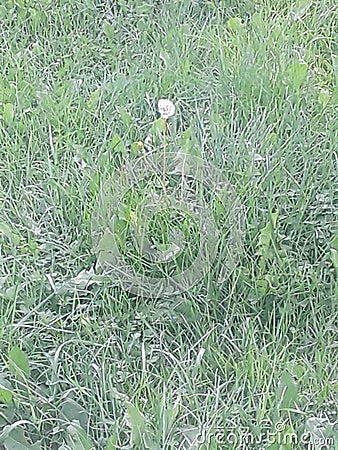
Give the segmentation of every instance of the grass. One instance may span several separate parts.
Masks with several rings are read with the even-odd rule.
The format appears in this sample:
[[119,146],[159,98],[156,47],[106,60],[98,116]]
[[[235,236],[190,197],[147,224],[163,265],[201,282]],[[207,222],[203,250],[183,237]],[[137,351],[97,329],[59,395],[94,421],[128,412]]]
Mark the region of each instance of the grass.
[[[337,193],[336,172],[338,81],[337,31],[338,13],[334,0],[287,2],[283,0],[221,0],[217,2],[119,0],[115,2],[48,0],[6,0],[0,6],[1,31],[0,134],[0,449],[65,449],[238,449],[240,436],[246,448],[258,448],[259,436],[267,449],[299,449],[307,431],[318,449],[324,434],[329,448],[338,448],[337,432],[332,425],[337,419],[337,292],[338,248],[335,197]],[[171,98],[178,109],[167,142],[167,151],[182,150],[201,157],[221,170],[234,188],[246,210],[246,233],[239,263],[227,279],[217,281],[224,261],[217,259],[207,277],[188,291],[170,298],[147,298],[128,294],[108,280],[90,285],[73,283],[80,272],[92,268],[96,260],[91,237],[91,217],[102,183],[126,161],[138,161],[139,141],[144,141],[156,117],[157,99]],[[298,434],[293,443],[283,443],[291,433]],[[276,433],[268,445],[268,433]]]

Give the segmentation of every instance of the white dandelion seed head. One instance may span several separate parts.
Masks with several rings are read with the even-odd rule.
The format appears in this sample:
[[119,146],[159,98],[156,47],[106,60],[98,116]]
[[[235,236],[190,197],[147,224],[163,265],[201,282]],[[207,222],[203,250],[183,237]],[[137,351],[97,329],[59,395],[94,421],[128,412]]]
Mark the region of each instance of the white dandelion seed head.
[[158,110],[162,119],[167,119],[175,114],[175,106],[173,102],[167,99],[160,99],[158,102]]

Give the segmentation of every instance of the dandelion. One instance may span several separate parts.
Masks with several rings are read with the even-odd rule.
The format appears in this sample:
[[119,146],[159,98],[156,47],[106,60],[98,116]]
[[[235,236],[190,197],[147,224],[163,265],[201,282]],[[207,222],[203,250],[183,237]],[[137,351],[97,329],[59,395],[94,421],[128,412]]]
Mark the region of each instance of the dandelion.
[[175,107],[174,103],[167,99],[160,99],[158,102],[158,110],[162,119],[164,119],[163,142],[163,174],[162,179],[164,191],[165,192],[165,184],[166,162],[166,122],[168,118],[173,116],[175,113]]
[[158,110],[162,119],[167,119],[175,114],[175,107],[174,103],[167,99],[160,99],[158,102]]

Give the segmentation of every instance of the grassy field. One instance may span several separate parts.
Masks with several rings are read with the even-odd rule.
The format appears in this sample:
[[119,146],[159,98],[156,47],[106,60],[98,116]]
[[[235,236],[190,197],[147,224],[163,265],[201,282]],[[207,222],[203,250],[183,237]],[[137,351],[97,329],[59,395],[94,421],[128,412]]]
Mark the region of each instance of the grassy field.
[[[240,0],[198,1],[2,0],[0,7],[0,422],[0,450],[174,449],[263,449],[274,450],[338,448],[337,280],[338,260],[336,157],[338,137],[338,9],[335,0]],[[176,116],[168,121],[167,151],[195,154],[222,171],[245,208],[246,230],[238,262],[227,277],[218,277],[227,259],[217,258],[206,276],[186,292],[161,298],[132,295],[99,273],[91,235],[92,215],[102,184],[127,161],[137,164],[146,137],[153,134],[155,151],[163,152],[156,104],[159,98],[169,98],[176,104]],[[123,218],[123,233],[129,232],[131,205]],[[191,227],[190,250],[199,244],[196,229]],[[93,284],[84,281],[93,269],[98,276]],[[168,238],[168,222],[162,218]]]

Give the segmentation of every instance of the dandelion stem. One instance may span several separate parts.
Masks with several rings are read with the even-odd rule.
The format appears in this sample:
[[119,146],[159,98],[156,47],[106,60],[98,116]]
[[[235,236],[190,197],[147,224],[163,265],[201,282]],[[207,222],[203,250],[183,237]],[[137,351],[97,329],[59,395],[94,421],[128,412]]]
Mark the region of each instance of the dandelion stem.
[[166,179],[166,137],[167,125],[167,121],[168,120],[164,119],[164,123],[163,140],[163,165],[162,180],[164,192],[166,195],[166,189],[165,185]]

